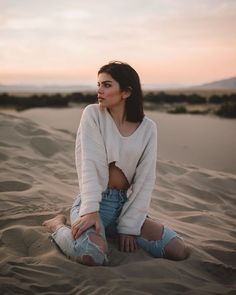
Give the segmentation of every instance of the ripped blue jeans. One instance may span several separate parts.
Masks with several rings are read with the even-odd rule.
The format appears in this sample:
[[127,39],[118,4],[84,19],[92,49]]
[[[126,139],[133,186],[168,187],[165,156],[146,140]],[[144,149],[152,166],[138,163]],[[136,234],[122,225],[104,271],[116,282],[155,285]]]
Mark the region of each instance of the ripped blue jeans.
[[[85,255],[89,255],[93,260],[96,265],[102,265],[107,264],[108,261],[107,254],[102,251],[95,243],[90,240],[89,233],[94,233],[96,228],[92,227],[81,234],[79,238],[75,240],[72,235],[70,227],[63,225],[55,231],[51,236],[54,241],[61,250],[67,257],[80,261],[80,258]],[[102,193],[102,199],[99,212],[101,221],[101,228],[100,235],[107,244],[106,237],[114,237],[118,234],[117,229],[117,220],[124,204],[127,200],[127,195],[125,190],[121,190],[108,188]],[[179,237],[176,232],[169,228],[164,226],[163,234],[161,239],[156,241],[150,241],[145,239],[140,236],[136,236],[136,242],[139,247],[143,249],[154,257],[159,258],[164,257],[165,253],[165,247],[169,242],[169,241],[175,237]],[[72,224],[79,218],[80,198],[79,196],[73,203],[70,214],[71,224]]]

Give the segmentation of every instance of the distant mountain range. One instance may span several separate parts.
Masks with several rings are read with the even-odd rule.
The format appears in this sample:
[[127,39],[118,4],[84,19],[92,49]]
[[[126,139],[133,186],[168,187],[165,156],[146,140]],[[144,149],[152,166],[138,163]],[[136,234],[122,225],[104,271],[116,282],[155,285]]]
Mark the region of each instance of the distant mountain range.
[[222,89],[220,90],[229,89],[236,89],[236,77],[231,77],[233,78],[224,79],[200,85],[191,87],[192,88],[193,88],[201,89],[206,90],[204,89],[209,90],[207,89],[211,90]]
[[[43,85],[39,86],[33,85],[0,85],[0,93],[62,93],[83,92],[87,92],[85,91],[91,92],[96,90],[95,86],[87,85],[47,85]],[[143,89],[147,91],[156,90],[180,89],[194,89],[211,90],[215,90],[220,89],[218,90],[236,89],[236,77],[231,77],[233,78],[224,79],[200,85],[195,85],[189,86],[177,84],[144,84]]]

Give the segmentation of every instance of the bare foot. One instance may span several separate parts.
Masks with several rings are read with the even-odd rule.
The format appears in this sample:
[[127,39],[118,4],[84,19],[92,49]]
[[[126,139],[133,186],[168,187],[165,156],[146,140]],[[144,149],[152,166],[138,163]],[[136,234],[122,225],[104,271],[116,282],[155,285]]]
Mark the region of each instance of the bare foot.
[[42,225],[46,227],[49,232],[55,232],[61,225],[66,224],[66,216],[61,214],[53,218],[48,220],[44,221]]

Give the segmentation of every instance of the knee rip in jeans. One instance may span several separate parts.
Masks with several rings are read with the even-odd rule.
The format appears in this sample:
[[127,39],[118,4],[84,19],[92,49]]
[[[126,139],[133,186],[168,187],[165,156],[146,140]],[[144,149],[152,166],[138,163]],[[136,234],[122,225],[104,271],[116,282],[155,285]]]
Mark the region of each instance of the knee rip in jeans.
[[106,253],[107,249],[106,243],[105,242],[103,238],[97,234],[93,232],[92,232],[88,234],[88,237],[89,241],[96,245],[103,253]]
[[[92,266],[101,265],[105,262],[107,262],[107,258],[106,254],[107,250],[107,246],[106,243],[102,237],[97,234],[93,232],[91,232],[87,234],[87,243],[91,245],[97,250],[98,250],[97,253],[90,253],[89,251],[77,258],[77,261],[88,266]],[[98,254],[99,256],[100,258],[98,258]],[[103,261],[100,260],[102,259]]]

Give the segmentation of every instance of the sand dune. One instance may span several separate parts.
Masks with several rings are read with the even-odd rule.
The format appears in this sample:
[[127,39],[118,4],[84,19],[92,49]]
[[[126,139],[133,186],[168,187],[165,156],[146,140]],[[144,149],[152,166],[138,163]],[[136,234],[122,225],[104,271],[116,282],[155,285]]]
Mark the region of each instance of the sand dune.
[[68,215],[71,203],[77,192],[77,177],[74,164],[74,133],[51,128],[37,124],[28,119],[6,114],[0,114],[0,157],[1,167],[0,190],[1,201],[0,212],[0,255],[1,261],[0,294],[137,294],[224,294],[231,295],[236,294],[236,204],[235,196],[236,188],[236,175],[228,173],[210,170],[192,166],[187,166],[163,159],[157,161],[158,176],[151,205],[150,215],[161,220],[177,230],[194,250],[189,260],[179,262],[152,258],[141,250],[131,254],[119,252],[114,243],[110,242],[110,267],[87,267],[69,260],[60,252],[50,240],[48,234],[41,225],[42,221],[60,212]]

